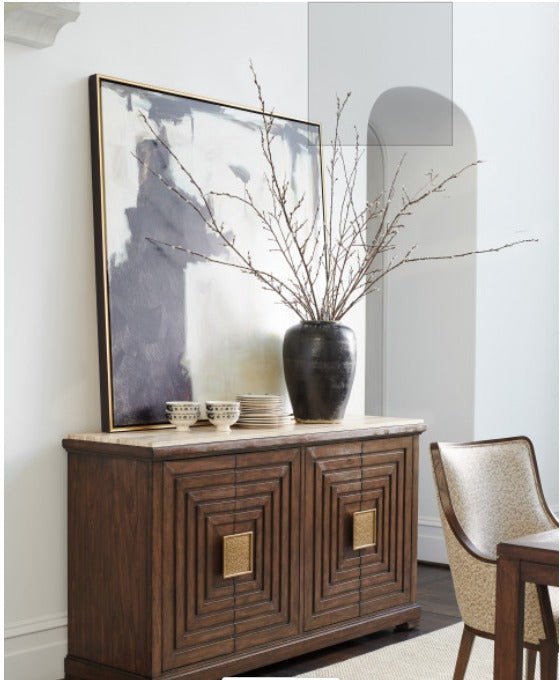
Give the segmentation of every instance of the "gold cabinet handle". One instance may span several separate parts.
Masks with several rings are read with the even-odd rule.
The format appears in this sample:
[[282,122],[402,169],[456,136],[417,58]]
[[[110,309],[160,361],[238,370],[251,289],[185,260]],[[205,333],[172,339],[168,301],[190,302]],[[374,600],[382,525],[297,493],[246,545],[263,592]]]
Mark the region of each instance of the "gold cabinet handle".
[[377,531],[377,508],[366,510],[353,513],[353,549],[358,550],[376,545]]
[[253,573],[253,531],[223,536],[223,578],[226,579],[248,574]]

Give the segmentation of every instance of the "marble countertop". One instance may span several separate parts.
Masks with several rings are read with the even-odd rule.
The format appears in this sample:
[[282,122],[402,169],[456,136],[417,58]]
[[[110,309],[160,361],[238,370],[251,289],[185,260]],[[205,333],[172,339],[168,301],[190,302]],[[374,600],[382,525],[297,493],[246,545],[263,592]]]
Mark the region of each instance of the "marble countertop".
[[425,430],[424,420],[417,418],[404,418],[369,416],[349,417],[340,423],[332,424],[302,424],[298,423],[282,428],[246,429],[235,425],[229,433],[218,432],[212,425],[203,425],[192,428],[189,432],[179,432],[174,429],[148,429],[107,433],[72,433],[67,436],[67,440],[126,446],[142,447],[154,449],[164,447],[199,446],[222,443],[262,440],[276,438],[300,440],[308,437],[312,439],[314,435],[326,435],[331,434],[340,436],[344,433],[363,434],[369,436],[384,436],[417,433]]

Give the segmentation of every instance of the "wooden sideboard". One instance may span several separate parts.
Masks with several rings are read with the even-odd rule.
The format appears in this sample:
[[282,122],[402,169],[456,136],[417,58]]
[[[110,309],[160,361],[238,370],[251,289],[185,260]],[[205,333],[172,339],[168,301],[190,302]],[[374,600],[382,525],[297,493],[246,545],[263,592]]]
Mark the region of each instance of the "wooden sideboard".
[[204,426],[185,434],[171,430],[71,435],[62,442],[68,453],[68,552],[69,650],[65,663],[65,680],[137,680],[149,678],[210,680],[241,672],[379,630],[415,624],[421,615],[416,596],[418,435],[425,429],[422,420],[366,417],[334,425],[298,425],[282,430],[234,430],[226,435]]

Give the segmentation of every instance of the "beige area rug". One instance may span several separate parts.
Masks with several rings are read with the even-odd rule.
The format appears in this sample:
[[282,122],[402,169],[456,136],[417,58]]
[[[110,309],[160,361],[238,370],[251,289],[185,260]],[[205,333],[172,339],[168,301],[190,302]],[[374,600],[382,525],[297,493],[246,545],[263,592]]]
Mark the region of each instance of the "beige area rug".
[[[337,678],[341,680],[452,680],[463,624],[459,623],[451,626],[370,652],[302,675],[297,677],[324,678]],[[477,637],[474,643],[465,680],[492,680],[493,670],[493,642]],[[540,677],[537,658],[537,666],[536,679]]]

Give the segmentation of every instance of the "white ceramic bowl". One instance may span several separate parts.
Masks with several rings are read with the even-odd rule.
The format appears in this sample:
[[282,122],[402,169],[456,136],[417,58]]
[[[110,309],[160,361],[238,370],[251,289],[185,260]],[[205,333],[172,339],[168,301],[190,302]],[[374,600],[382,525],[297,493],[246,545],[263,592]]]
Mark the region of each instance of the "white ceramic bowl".
[[231,425],[236,423],[240,416],[240,406],[239,402],[223,401],[206,401],[206,411],[208,419],[218,431],[226,432],[230,430]]
[[166,416],[170,423],[174,425],[178,431],[189,431],[191,425],[195,424],[200,417],[201,410],[200,408],[200,404],[196,402],[166,402]]

